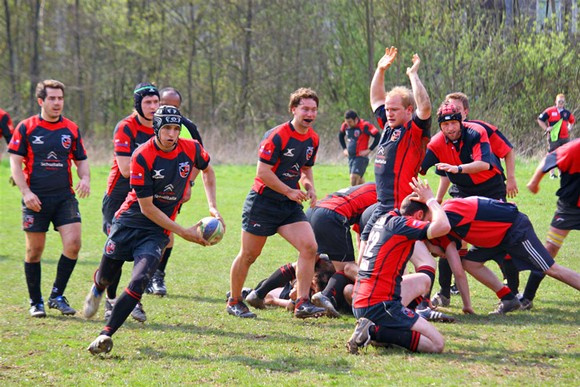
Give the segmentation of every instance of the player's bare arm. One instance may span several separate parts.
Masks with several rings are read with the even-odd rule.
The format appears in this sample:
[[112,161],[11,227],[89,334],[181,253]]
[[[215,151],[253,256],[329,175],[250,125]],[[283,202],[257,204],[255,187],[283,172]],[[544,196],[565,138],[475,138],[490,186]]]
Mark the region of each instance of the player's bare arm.
[[466,273],[462,265],[460,256],[454,243],[450,243],[447,247],[445,251],[448,262],[455,277],[455,282],[460,292],[463,304],[463,312],[466,314],[475,314],[473,307],[472,307],[467,277]]
[[33,193],[27,183],[22,168],[22,164],[25,157],[14,154],[10,154],[11,175],[14,181],[14,184],[18,187],[21,192],[24,204],[29,209],[38,213],[41,209],[42,204],[40,200],[37,195]]
[[215,172],[212,166],[208,164],[208,167],[204,170],[202,170],[202,178],[207,201],[208,205],[209,212],[211,216],[217,218],[221,222],[225,233],[225,222],[217,208],[216,191],[216,181]]
[[445,163],[439,163],[435,164],[437,169],[444,171],[448,173],[456,174],[460,173],[467,174],[471,174],[489,170],[490,168],[490,163],[481,160],[477,160],[470,163],[458,165],[453,165]]
[[303,166],[301,172],[301,176],[300,183],[306,191],[307,200],[310,200],[310,208],[315,207],[317,199],[316,191],[314,185],[314,180],[312,171],[311,167]]
[[273,166],[267,164],[260,161],[258,161],[257,171],[257,175],[268,187],[277,192],[284,195],[289,198],[289,199],[300,203],[307,199],[306,193],[299,189],[293,189],[281,181],[276,175],[273,171]]
[[78,183],[75,188],[76,193],[78,194],[79,198],[84,198],[89,197],[90,193],[90,170],[88,160],[75,160],[75,164],[77,169],[77,174],[80,179]]
[[392,46],[385,48],[385,54],[379,61],[371,83],[370,92],[370,102],[373,112],[377,108],[385,103],[386,93],[384,85],[384,73],[392,64],[396,58],[398,50]]
[[545,162],[545,157],[540,163],[536,169],[532,177],[528,183],[527,182],[527,186],[528,190],[534,194],[538,193],[540,189],[540,183],[545,174],[543,171],[544,166]]
[[446,214],[440,205],[434,197],[433,193],[427,181],[413,177],[412,182],[409,183],[414,192],[418,195],[418,199],[411,199],[425,203],[428,207],[432,215],[432,219],[428,229],[427,230],[427,235],[428,239],[431,239],[446,235],[448,234],[451,228]]
[[506,183],[507,198],[515,198],[519,192],[515,175],[515,153],[512,148],[506,155],[504,159],[505,160],[507,180]]
[[417,116],[421,119],[425,120],[431,117],[431,102],[427,92],[418,75],[418,70],[421,62],[420,58],[418,54],[414,54],[412,60],[412,66],[407,69],[406,73],[410,80],[412,88],[415,101],[417,105]]

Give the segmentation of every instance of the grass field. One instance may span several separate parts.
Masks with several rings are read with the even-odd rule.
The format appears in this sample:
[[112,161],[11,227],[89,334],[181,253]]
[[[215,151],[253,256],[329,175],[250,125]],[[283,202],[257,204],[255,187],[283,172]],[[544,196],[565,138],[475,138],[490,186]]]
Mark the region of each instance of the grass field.
[[[0,385],[181,385],[467,385],[580,385],[580,293],[551,278],[544,280],[531,312],[516,312],[507,316],[487,316],[498,301],[494,294],[470,278],[474,308],[479,315],[461,316],[460,298],[456,297],[445,311],[457,317],[457,324],[436,324],[446,339],[445,352],[439,355],[412,354],[403,350],[367,348],[360,356],[347,355],[344,345],[354,328],[355,320],[352,316],[337,319],[297,320],[279,308],[259,312],[258,320],[234,319],[225,313],[225,294],[229,286],[229,267],[238,250],[241,208],[255,172],[255,166],[216,165],[219,207],[227,223],[227,234],[219,245],[206,248],[177,239],[167,271],[168,297],[146,296],[142,299],[149,318],[144,325],[129,319],[113,338],[115,346],[109,355],[93,357],[85,350],[103,326],[102,311],[91,321],[78,316],[65,317],[50,309],[46,319],[31,319],[28,315],[28,296],[23,273],[24,236],[21,230],[20,196],[18,190],[6,184],[9,174],[8,159],[4,158],[0,164],[0,218],[0,271],[3,275],[0,296]],[[83,220],[83,246],[78,264],[65,292],[72,306],[80,310],[100,258],[105,238],[101,231],[101,201],[109,168],[96,166],[92,171],[92,196],[80,201]],[[535,167],[535,162],[518,164],[518,181],[521,193],[516,200],[521,210],[529,215],[542,241],[555,208],[557,180],[544,179],[540,195],[532,196],[524,188]],[[268,241],[263,254],[252,268],[246,286],[253,286],[281,265],[296,259],[295,252],[277,236]],[[317,165],[314,170],[318,194],[323,195],[348,185],[347,166]],[[42,264],[44,298],[48,297],[60,251],[58,233],[50,231]],[[202,187],[199,181],[194,188],[193,199],[184,208],[177,221],[190,225],[208,213]],[[580,272],[580,243],[577,232],[571,232],[557,261]],[[126,265],[122,283],[127,284],[130,266]],[[429,176],[432,186],[437,187],[436,177]],[[521,276],[523,286],[527,277],[526,271]]]

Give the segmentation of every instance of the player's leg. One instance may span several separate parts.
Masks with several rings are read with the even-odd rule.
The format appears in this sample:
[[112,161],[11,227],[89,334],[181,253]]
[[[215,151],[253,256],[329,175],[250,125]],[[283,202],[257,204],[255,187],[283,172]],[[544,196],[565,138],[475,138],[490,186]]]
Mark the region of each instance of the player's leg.
[[24,264],[24,269],[30,302],[30,313],[31,317],[45,317],[46,315],[41,288],[41,257],[44,249],[46,238],[46,232],[29,232],[25,231],[26,250]]
[[317,257],[317,245],[311,225],[305,220],[282,225],[278,229],[278,233],[298,250],[299,255],[296,265],[296,272],[297,284],[296,282],[297,296],[296,309],[295,316],[302,318],[309,317],[316,317],[325,313],[325,309],[314,306],[310,302],[310,288],[314,274],[314,268]]
[[242,230],[241,235],[241,247],[238,254],[232,263],[230,270],[230,298],[228,299],[226,311],[230,314],[239,317],[250,318],[257,317],[248,308],[244,303],[242,297],[242,290],[250,268],[260,254],[267,240],[267,236],[254,235],[246,231]]
[[421,334],[417,348],[417,352],[432,353],[439,353],[443,352],[445,343],[444,337],[442,335],[433,325],[426,320],[420,317],[413,326],[411,330]]

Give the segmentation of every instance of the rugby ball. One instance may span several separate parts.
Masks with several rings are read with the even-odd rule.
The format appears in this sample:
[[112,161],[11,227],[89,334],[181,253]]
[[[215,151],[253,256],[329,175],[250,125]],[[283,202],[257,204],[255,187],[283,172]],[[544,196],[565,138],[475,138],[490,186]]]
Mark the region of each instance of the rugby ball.
[[202,234],[204,239],[208,241],[212,246],[218,243],[222,240],[224,233],[224,229],[222,224],[217,218],[211,217],[204,217],[201,221],[200,227],[200,231]]

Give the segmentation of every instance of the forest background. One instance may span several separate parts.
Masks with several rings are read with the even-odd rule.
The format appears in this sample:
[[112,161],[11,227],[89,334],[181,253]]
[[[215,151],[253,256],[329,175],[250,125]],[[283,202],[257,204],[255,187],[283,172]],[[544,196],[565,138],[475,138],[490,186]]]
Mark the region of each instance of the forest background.
[[184,101],[182,112],[196,122],[215,161],[226,163],[255,162],[255,149],[264,131],[288,119],[288,95],[299,87],[315,88],[321,99],[318,119],[314,126],[322,138],[319,159],[328,162],[341,158],[336,137],[346,109],[356,109],[363,118],[374,121],[369,104],[368,90],[374,69],[386,46],[397,46],[400,56],[385,77],[386,87],[409,84],[405,71],[415,52],[423,59],[419,73],[429,93],[435,110],[448,92],[463,91],[470,97],[471,117],[493,122],[511,139],[520,155],[529,156],[545,151],[545,140],[535,118],[547,107],[553,105],[557,93],[566,93],[568,110],[580,115],[580,82],[578,60],[578,0],[462,0],[413,1],[393,0],[182,0],[164,1],[142,0],[3,0],[0,24],[0,105],[16,122],[40,111],[33,93],[37,81],[53,77],[67,84],[65,115],[78,123],[95,160],[108,161],[111,136],[116,123],[132,111],[132,90],[138,82],[151,81],[160,87],[172,86],[181,91]]

